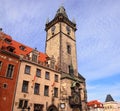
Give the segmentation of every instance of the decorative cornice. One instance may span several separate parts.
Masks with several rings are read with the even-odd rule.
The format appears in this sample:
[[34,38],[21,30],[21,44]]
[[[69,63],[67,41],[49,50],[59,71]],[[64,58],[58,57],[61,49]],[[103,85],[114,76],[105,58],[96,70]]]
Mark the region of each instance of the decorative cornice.
[[46,24],[46,26],[45,30],[48,31],[48,29],[54,25],[55,24],[59,22],[64,22],[65,23],[71,27],[76,31],[77,29],[76,28],[76,24],[72,22],[67,18],[65,17],[61,14],[58,15],[58,16],[53,19],[53,20]]

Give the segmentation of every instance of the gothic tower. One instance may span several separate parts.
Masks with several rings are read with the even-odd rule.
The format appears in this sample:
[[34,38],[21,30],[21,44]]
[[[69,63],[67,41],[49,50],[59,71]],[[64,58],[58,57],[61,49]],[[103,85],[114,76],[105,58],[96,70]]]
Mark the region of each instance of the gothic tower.
[[56,65],[61,71],[69,74],[73,74],[77,76],[78,73],[77,68],[76,50],[76,39],[75,37],[76,25],[74,21],[70,21],[67,15],[64,7],[62,5],[57,11],[57,12],[53,20],[49,22],[50,21],[47,21],[45,30],[46,30],[47,35],[46,38],[46,55],[47,53],[50,57],[54,56],[56,60]]
[[76,36],[75,38],[76,25],[75,21],[71,21],[68,17],[64,7],[62,5],[57,11],[57,12],[53,20],[51,21],[48,20],[46,24],[45,31],[46,29],[46,54],[50,57],[51,61],[53,57],[54,59],[54,63],[57,69],[60,71],[61,75],[61,79],[60,83],[61,87],[60,94],[60,107],[62,111],[86,111],[87,109],[86,104],[87,96],[86,91],[86,87],[85,78],[79,74],[78,75],[77,63],[76,44]]

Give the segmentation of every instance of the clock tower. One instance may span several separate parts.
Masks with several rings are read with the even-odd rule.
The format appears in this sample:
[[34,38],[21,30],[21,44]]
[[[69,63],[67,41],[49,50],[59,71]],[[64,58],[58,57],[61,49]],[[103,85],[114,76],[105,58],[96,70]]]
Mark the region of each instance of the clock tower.
[[47,21],[45,29],[46,31],[46,45],[45,49],[46,54],[50,57],[50,61],[54,59],[54,65],[56,69],[60,71],[61,75],[60,88],[60,107],[62,111],[86,111],[87,107],[86,102],[87,100],[86,87],[85,79],[82,75],[78,74],[77,63],[76,44],[76,36],[75,38],[76,25],[75,21],[71,21],[68,17],[65,9],[62,5],[57,11],[57,12],[53,20],[49,21]]
[[62,5],[57,11],[57,12],[53,20],[49,22],[50,21],[47,21],[45,29],[46,31],[46,54],[50,57],[54,56],[56,63],[55,63],[57,68],[61,71],[67,74],[74,75],[78,76],[77,64],[76,49],[76,37],[75,39],[76,23],[74,21],[70,21],[67,15],[64,7]]

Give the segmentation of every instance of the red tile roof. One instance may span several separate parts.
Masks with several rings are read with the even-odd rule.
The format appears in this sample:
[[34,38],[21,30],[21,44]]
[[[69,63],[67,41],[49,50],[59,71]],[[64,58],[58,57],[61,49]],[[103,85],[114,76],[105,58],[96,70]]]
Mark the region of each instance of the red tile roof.
[[102,103],[97,101],[98,100],[92,100],[94,101],[89,101],[87,104],[88,107],[95,107],[95,104],[97,108],[103,108],[103,104]]
[[[19,56],[20,55],[26,56],[31,52],[33,51],[31,50],[35,50],[34,49],[30,47],[16,41],[12,39],[12,37],[2,32],[0,32],[0,44],[3,44],[1,45],[0,45],[0,49],[1,47],[5,50],[7,50],[7,48],[11,48],[10,47],[14,49],[13,53],[14,53]],[[39,56],[38,60],[42,62],[45,62],[47,57],[47,55],[45,53],[39,52]],[[23,47],[26,49],[23,50],[19,47]]]

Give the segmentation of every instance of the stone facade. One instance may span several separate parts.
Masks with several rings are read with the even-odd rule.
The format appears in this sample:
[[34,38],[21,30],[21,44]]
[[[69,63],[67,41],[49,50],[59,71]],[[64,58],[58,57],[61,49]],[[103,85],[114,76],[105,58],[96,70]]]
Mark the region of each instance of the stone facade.
[[[78,73],[77,63],[76,44],[76,36],[75,38],[76,25],[74,22],[70,21],[67,15],[64,7],[60,7],[57,12],[55,18],[49,22],[49,21],[47,22],[46,27],[46,54],[51,57],[53,55],[56,61],[55,65],[61,73],[61,81],[60,104],[64,104],[65,108],[59,110],[62,111],[85,111],[87,110],[86,101],[87,101],[86,88],[85,79],[81,76]],[[75,85],[72,87],[73,83]],[[75,90],[77,89],[78,91]]]
[[[12,83],[11,87],[12,87],[11,92],[12,98],[7,101],[8,103],[11,102],[13,103],[9,105],[12,109],[8,110],[11,111],[46,111],[87,111],[87,98],[86,83],[85,79],[82,75],[78,73],[77,59],[76,48],[76,39],[75,35],[76,27],[76,23],[72,21],[70,21],[68,17],[64,8],[65,7],[60,7],[57,12],[54,19],[51,22],[47,21],[45,31],[46,29],[46,42],[45,53],[42,53],[25,45],[13,40],[12,37],[8,36],[9,35],[4,34],[5,38],[1,38],[0,41],[2,44],[1,46],[0,44],[0,48],[8,52],[15,57],[17,57],[18,58],[14,60],[14,62],[18,60],[18,63],[15,63],[16,67],[14,70],[15,75],[16,73],[15,79],[9,79]],[[3,82],[7,80],[5,76]],[[2,79],[0,74],[0,76],[0,82]],[[6,61],[7,64],[9,64],[9,61]],[[4,106],[3,104],[4,109],[6,108],[5,104]],[[5,95],[3,93],[1,97]],[[0,58],[0,63],[2,63],[1,60]],[[1,65],[0,67],[4,68]],[[1,110],[1,105],[0,108]]]
[[[48,66],[43,65],[36,63],[33,62],[25,59],[22,59],[21,62],[21,66],[19,70],[19,80],[18,78],[16,93],[15,98],[14,111],[21,111],[20,100],[23,100],[28,102],[27,105],[27,107],[30,107],[31,111],[46,111],[53,103],[58,109],[59,105],[60,89],[60,74],[59,72],[49,68]],[[28,81],[28,87],[27,92],[23,91],[23,81]],[[30,66],[30,73],[26,74],[25,70],[26,66]],[[40,85],[39,86],[38,92],[36,95],[35,90],[35,85],[36,83]],[[54,97],[54,88],[58,88],[58,93],[57,97]],[[49,88],[48,95],[45,95],[45,86],[48,86]],[[40,69],[40,77],[36,76],[36,69]],[[46,72],[49,72],[49,77],[48,80],[45,76]],[[42,108],[35,110],[35,105],[37,105]],[[55,79],[55,75],[57,75],[58,79],[56,80],[58,80],[56,83]],[[24,107],[25,103],[21,105]]]

